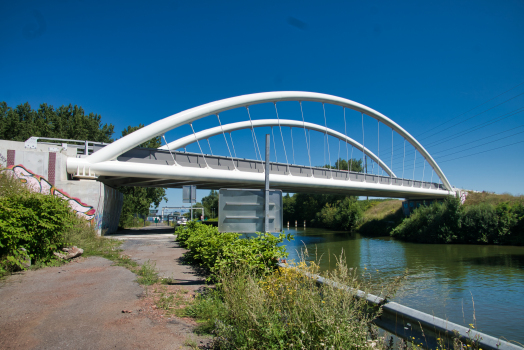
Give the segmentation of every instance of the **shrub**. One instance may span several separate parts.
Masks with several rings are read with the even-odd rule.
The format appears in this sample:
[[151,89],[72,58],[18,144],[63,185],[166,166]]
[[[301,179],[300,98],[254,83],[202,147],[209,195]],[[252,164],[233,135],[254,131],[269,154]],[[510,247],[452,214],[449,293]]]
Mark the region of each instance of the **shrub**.
[[206,225],[196,221],[190,221],[185,227],[181,226],[176,229],[177,240],[181,245],[189,250],[184,257],[189,261],[195,263],[212,273],[210,279],[213,279],[217,271],[226,268],[232,268],[240,266],[244,266],[258,274],[262,274],[268,269],[275,268],[279,258],[288,256],[284,246],[278,246],[286,239],[292,239],[290,235],[280,234],[276,237],[268,233],[257,233],[256,237],[250,238],[242,239],[238,233],[219,232],[217,227]]
[[72,219],[74,215],[65,201],[57,197],[28,192],[23,192],[9,197],[0,197],[0,256],[4,257],[11,263],[22,267],[18,261],[20,248],[25,248],[34,262],[47,263],[54,259],[53,252],[58,250],[65,246],[63,235],[73,224]]
[[397,238],[413,242],[432,243],[504,244],[524,245],[524,206],[520,203],[512,203],[502,202],[496,205],[487,202],[462,207],[458,198],[448,198],[442,203],[433,203],[428,206],[422,206],[418,208],[398,226],[392,230],[391,235]]
[[84,219],[79,217],[71,211],[67,202],[55,196],[32,192],[28,189],[18,180],[0,173],[0,274],[3,275],[14,269],[21,269],[25,267],[20,263],[26,253],[22,253],[21,248],[25,248],[34,265],[41,266],[58,263],[53,253],[66,246],[76,245],[84,249],[84,255],[91,255],[114,251],[115,243],[100,238]]
[[320,212],[316,214],[316,218],[315,222],[324,227],[328,228],[348,231],[352,231],[362,219],[362,211],[361,206],[357,201],[355,197],[347,197],[333,205],[328,202]]

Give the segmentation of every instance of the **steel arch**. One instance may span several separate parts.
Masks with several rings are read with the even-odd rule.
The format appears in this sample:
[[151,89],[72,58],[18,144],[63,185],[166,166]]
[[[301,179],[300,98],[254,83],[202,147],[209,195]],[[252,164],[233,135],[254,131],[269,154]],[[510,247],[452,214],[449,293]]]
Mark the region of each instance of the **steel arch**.
[[389,176],[396,177],[392,170],[380,159],[372,152],[353,139],[346,136],[345,135],[334,130],[317,124],[306,122],[282,119],[265,119],[263,120],[258,120],[239,122],[224,125],[204,130],[181,138],[168,144],[169,145],[158,148],[165,150],[170,149],[172,150],[182,148],[197,141],[221,134],[225,132],[261,127],[278,126],[293,127],[317,131],[330,135],[344,141],[362,151],[382,168]]
[[438,176],[447,190],[453,191],[453,188],[440,168],[431,156],[417,140],[396,123],[384,115],[362,104],[343,98],[331,95],[311,92],[291,91],[276,91],[251,94],[234,97],[212,102],[183,111],[148,125],[110,144],[99,151],[85,158],[86,163],[98,163],[114,159],[123,153],[154,137],[159,136],[177,127],[214,114],[240,107],[247,107],[251,105],[271,102],[294,101],[309,101],[337,105],[363,113],[375,119],[391,128],[406,140],[422,155]]

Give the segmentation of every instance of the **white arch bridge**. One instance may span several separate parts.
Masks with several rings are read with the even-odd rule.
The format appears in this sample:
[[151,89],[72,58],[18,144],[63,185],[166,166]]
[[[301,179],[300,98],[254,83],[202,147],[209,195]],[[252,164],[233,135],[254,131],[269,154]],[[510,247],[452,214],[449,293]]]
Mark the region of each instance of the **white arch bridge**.
[[[455,194],[453,188],[435,161],[416,139],[392,120],[371,108],[347,99],[330,95],[310,92],[282,91],[251,94],[220,100],[189,109],[152,123],[106,146],[95,147],[93,154],[67,159],[67,172],[75,178],[95,179],[113,187],[126,186],[161,187],[174,188],[193,184],[203,189],[236,188],[264,188],[264,162],[256,134],[255,129],[265,127],[274,127],[280,131],[286,162],[277,162],[274,133],[272,139],[275,161],[270,163],[270,187],[288,192],[309,192],[406,198],[440,198]],[[323,134],[331,163],[329,140],[335,138],[339,144],[345,144],[349,169],[315,167],[310,159],[314,147],[311,142],[311,131]],[[391,130],[391,160],[380,158],[380,139],[377,134],[377,154],[365,146],[364,117],[376,119],[379,133],[381,123]],[[413,178],[397,177],[393,170],[394,133],[403,141],[402,175],[406,162],[406,144],[414,150]],[[255,155],[254,159],[237,158],[231,133],[245,128],[251,131]],[[346,110],[356,111],[361,115],[362,123],[361,143],[348,135],[346,124]],[[306,121],[304,117],[303,102],[313,102],[322,104],[324,126]],[[344,118],[344,132],[327,127],[326,104],[342,107],[340,115]],[[277,103],[295,100],[302,120],[280,119]],[[274,104],[276,119],[252,119],[249,107],[266,103]],[[227,124],[221,124],[220,113],[241,108],[246,108],[248,120]],[[170,143],[166,141],[165,133],[187,124],[191,126],[191,133]],[[225,155],[214,155],[208,139],[215,137],[223,138],[229,152]],[[218,120],[218,126],[195,132],[193,122],[210,116]],[[159,135],[166,144],[158,149],[140,148],[141,144]],[[361,156],[364,166],[359,172],[351,170],[354,150]],[[309,156],[305,165],[294,164],[296,148]],[[422,179],[414,179],[417,153],[423,164]],[[291,149],[286,150],[282,127],[291,129]],[[304,136],[306,146],[293,144],[293,129]],[[198,144],[199,153],[175,151],[194,143]],[[423,181],[426,165],[432,176],[430,181]],[[211,154],[204,154],[201,144],[207,141]],[[376,167],[376,173],[368,172],[367,160]],[[288,160],[288,152],[292,151],[292,164]],[[432,181],[434,174],[438,179],[438,183]],[[252,147],[244,143],[241,148]],[[351,146],[351,157],[347,148]]]

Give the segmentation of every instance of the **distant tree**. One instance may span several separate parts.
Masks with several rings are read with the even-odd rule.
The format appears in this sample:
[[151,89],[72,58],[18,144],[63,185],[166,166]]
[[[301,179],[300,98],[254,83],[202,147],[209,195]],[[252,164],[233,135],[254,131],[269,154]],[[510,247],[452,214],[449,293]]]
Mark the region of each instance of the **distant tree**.
[[300,219],[296,217],[295,216],[295,196],[290,196],[289,193],[285,193],[287,194],[283,197],[283,216],[284,224],[288,223],[286,222],[288,221],[292,221]]
[[[202,210],[200,209],[194,209],[191,214],[191,211],[188,212],[183,214],[183,216],[190,220],[193,218],[199,220],[201,215],[202,215]],[[190,206],[193,208],[201,208],[203,207],[202,203],[198,202]],[[191,215],[192,213],[193,217],[191,219]],[[204,210],[205,212],[205,207]]]
[[336,164],[332,165],[327,164],[322,167],[330,169],[351,170],[349,171],[353,172],[361,172],[363,171],[362,160],[350,159],[349,162],[349,166],[348,167],[348,162],[344,159],[339,158],[335,163]]
[[[158,136],[139,145],[139,147],[148,148],[157,148],[161,146],[161,138],[162,137]],[[125,129],[122,132],[122,137],[123,137],[136,131],[144,127],[143,123],[138,125],[139,126],[129,126]]]
[[202,203],[204,208],[205,214],[207,217],[211,217],[214,212],[214,217],[218,217],[218,213],[219,195],[218,191],[214,190],[211,190],[209,195],[205,197],[202,198]]
[[[167,200],[165,188],[135,187],[120,187],[118,190],[124,194],[124,199],[121,217],[120,220],[120,226],[124,226],[127,221],[132,219],[135,214],[147,215],[151,206],[157,208],[162,200],[168,201]],[[160,147],[161,143],[160,137],[156,137],[139,145],[140,147],[155,148]],[[144,127],[143,123],[138,126],[129,126],[122,131],[122,137],[127,135],[143,127]]]
[[38,110],[33,110],[27,102],[19,105],[15,108],[8,107],[7,102],[0,102],[0,139],[19,141],[24,141],[33,136],[70,139],[86,140],[102,142],[108,143],[113,141],[114,127],[112,124],[102,124],[100,115],[91,113],[86,115],[82,107],[75,105],[62,106],[56,109],[53,106],[43,103]]

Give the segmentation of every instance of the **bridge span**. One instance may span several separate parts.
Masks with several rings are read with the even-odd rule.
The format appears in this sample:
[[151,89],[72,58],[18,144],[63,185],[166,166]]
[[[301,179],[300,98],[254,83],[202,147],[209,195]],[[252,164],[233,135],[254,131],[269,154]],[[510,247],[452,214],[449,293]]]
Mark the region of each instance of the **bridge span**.
[[[419,142],[395,122],[375,110],[350,100],[330,95],[307,92],[284,91],[262,93],[240,96],[213,102],[181,112],[148,125],[108,145],[94,147],[93,153],[86,156],[71,157],[67,159],[67,172],[77,179],[95,179],[113,187],[128,186],[161,187],[181,187],[185,185],[196,185],[202,189],[235,188],[264,188],[264,167],[255,131],[259,127],[278,127],[281,133],[286,162],[270,162],[270,187],[289,192],[303,192],[334,193],[351,195],[408,198],[441,198],[451,195],[455,195],[455,191],[435,161]],[[345,124],[346,108],[362,114],[362,128],[364,132],[364,116],[377,120],[379,130],[381,123],[391,129],[392,139],[394,131],[406,142],[414,148],[416,156],[437,175],[439,182],[399,178],[380,156],[364,145],[364,133],[361,144],[347,134],[344,124],[344,133],[327,127],[325,103],[342,107]],[[312,147],[310,138],[308,144],[306,132],[319,132],[325,135],[329,155],[329,137],[333,137],[361,152],[363,161],[374,162],[383,174],[368,174],[366,169],[362,172],[312,167],[310,152]],[[309,165],[298,165],[289,163],[282,131],[282,126],[303,130],[307,146],[301,148],[308,151]],[[225,134],[233,131],[251,128],[256,159],[246,159],[233,156]],[[200,143],[220,134],[224,136],[230,156],[204,154]],[[305,121],[301,106],[304,101],[321,103],[324,111],[324,126]],[[277,106],[281,101],[296,101],[300,106],[302,120],[280,119]],[[263,103],[274,104],[277,119],[252,120],[249,110],[250,106]],[[222,125],[219,114],[237,108],[246,108],[249,119],[243,122]],[[192,134],[168,143],[164,135],[168,131],[187,124],[191,126]],[[210,116],[217,116],[219,126],[195,133],[192,122]],[[142,143],[159,136],[166,142],[160,149],[147,149],[137,147]],[[192,143],[197,143],[201,153],[194,153],[175,151]],[[294,160],[295,149],[292,143]]]

